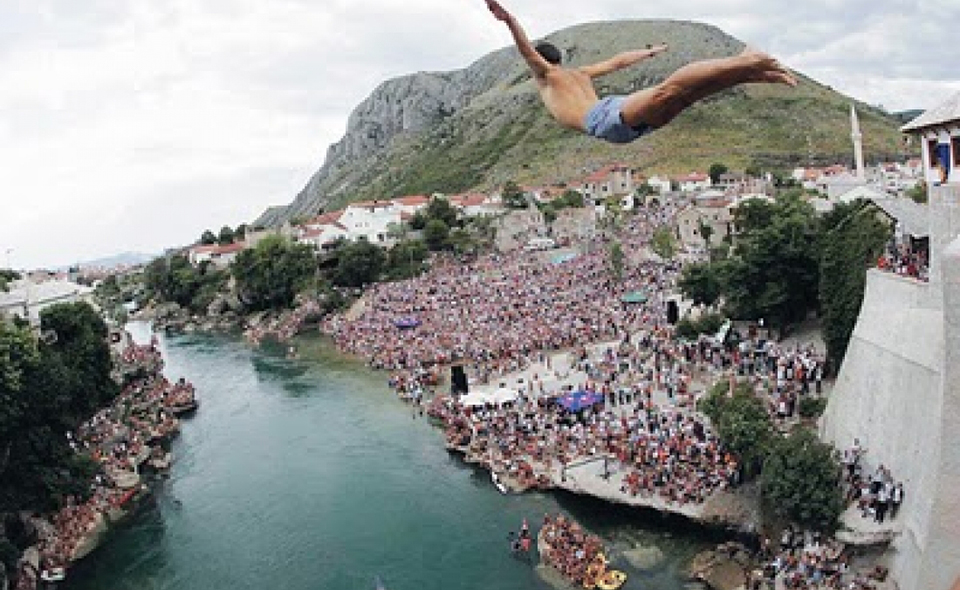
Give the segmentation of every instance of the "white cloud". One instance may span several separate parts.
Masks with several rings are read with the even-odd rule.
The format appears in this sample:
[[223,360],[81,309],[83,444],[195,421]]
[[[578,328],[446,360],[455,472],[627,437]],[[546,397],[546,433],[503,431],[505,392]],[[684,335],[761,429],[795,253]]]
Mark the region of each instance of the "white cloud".
[[[482,0],[411,0],[407,2],[380,0],[207,0],[13,0],[0,5],[0,248],[13,248],[12,261],[19,266],[51,265],[130,249],[157,250],[194,239],[204,228],[249,221],[268,205],[288,202],[320,163],[328,145],[342,136],[349,112],[382,80],[414,71],[458,69],[511,41],[504,27],[489,16]],[[788,65],[857,98],[892,109],[929,106],[960,88],[954,68],[936,49],[960,18],[960,7],[930,0],[815,0],[807,3],[782,0],[697,0],[681,4],[639,3],[632,0],[555,0],[549,3],[516,0],[506,2],[535,37],[584,21],[635,18],[691,19],[714,24],[747,42],[774,52]]]

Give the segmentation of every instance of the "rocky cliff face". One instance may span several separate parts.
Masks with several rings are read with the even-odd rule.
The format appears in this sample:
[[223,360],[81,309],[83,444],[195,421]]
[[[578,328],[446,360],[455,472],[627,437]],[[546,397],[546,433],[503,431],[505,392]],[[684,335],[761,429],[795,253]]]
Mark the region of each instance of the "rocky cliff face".
[[[443,73],[417,73],[384,82],[351,113],[344,137],[328,149],[324,163],[289,206],[269,208],[254,224],[270,226],[359,199],[386,198],[412,193],[454,192],[493,185],[509,178],[527,182],[568,181],[587,168],[615,160],[654,168],[654,172],[687,171],[721,161],[734,168],[751,164],[777,168],[808,161],[812,152],[827,162],[850,158],[848,115],[850,100],[806,78],[796,90],[755,85],[732,90],[685,113],[668,127],[630,146],[613,146],[561,129],[546,116],[525,66],[512,46],[486,55],[463,70]],[[671,45],[668,53],[597,81],[600,94],[625,93],[654,84],[685,63],[696,60],[734,54],[744,45],[711,25],[671,21],[620,21],[579,25],[547,36],[564,51],[565,62],[574,66],[603,60],[618,52],[660,42]],[[865,105],[859,105],[868,158],[895,155],[900,145],[896,119]]]

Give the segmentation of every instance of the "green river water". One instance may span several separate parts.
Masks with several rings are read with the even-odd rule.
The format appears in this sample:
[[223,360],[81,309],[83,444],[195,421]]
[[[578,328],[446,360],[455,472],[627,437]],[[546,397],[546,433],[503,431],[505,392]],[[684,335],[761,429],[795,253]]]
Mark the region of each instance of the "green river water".
[[[336,353],[322,338],[301,339],[299,360],[286,359],[280,347],[255,348],[236,337],[190,335],[160,338],[169,378],[185,377],[195,384],[202,405],[195,416],[184,421],[181,434],[173,445],[175,463],[168,478],[158,483],[156,497],[111,535],[96,552],[72,569],[65,590],[283,590],[372,589],[374,576],[380,576],[388,590],[532,590],[549,588],[531,564],[510,556],[506,534],[527,517],[535,531],[544,513],[563,511],[606,539],[616,565],[630,574],[625,589],[678,590],[685,586],[679,571],[694,554],[712,540],[676,521],[566,494],[500,495],[485,472],[467,465],[444,449],[441,431],[417,415],[387,388],[386,377]],[[635,543],[658,545],[668,557],[663,565],[648,573],[631,569],[617,553]],[[138,342],[150,338],[146,324],[130,324]]]

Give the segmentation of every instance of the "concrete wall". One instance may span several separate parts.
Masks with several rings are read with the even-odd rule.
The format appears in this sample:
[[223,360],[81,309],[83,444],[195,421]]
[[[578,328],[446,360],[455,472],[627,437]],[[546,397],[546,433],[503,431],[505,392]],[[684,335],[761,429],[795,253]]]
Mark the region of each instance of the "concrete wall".
[[[867,450],[866,465],[871,471],[882,461],[905,486],[905,501],[897,519],[903,530],[893,544],[892,570],[901,590],[947,590],[960,571],[960,383],[960,239],[948,249],[940,249],[934,259],[942,259],[942,279],[926,284],[876,270],[869,271],[863,305],[844,361],[822,423],[822,437],[843,450],[857,437]],[[942,218],[940,230],[947,230],[951,220]]]

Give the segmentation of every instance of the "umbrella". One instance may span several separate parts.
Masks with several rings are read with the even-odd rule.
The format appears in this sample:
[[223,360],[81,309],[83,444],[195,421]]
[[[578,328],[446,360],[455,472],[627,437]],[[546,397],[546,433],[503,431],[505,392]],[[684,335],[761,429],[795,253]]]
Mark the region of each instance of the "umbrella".
[[395,320],[394,325],[398,328],[403,329],[416,327],[420,325],[420,321],[415,317],[402,317]]
[[644,292],[640,291],[635,291],[625,294],[621,298],[622,303],[643,303],[647,302],[648,298]]
[[597,404],[603,401],[603,396],[597,393],[580,390],[562,396],[558,399],[558,403],[565,409],[570,412],[577,412],[583,409]]

